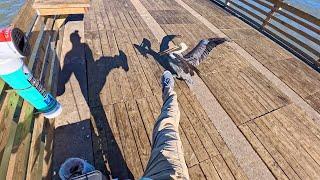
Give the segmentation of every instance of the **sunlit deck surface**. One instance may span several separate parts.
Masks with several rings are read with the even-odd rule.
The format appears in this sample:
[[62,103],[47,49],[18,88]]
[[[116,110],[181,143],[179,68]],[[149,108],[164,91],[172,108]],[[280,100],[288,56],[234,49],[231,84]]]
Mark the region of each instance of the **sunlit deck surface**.
[[[253,28],[208,0],[92,0],[90,9],[83,19],[70,18],[64,27],[60,79],[60,94],[58,98],[64,108],[64,113],[56,121],[53,167],[55,172],[65,157],[76,156],[86,159],[107,175],[111,173],[113,177],[137,179],[142,176],[149,158],[153,126],[162,106],[160,77],[164,69],[152,56],[144,57],[133,45],[141,43],[144,37],[150,41],[154,50],[158,51],[162,36],[161,31],[168,35],[173,34],[183,35],[174,43],[185,42],[189,47],[193,47],[202,39],[226,35],[234,42],[224,44],[214,49],[208,59],[199,66],[201,83],[206,86],[189,88],[185,82],[177,80],[175,89],[178,94],[181,113],[180,132],[191,179],[259,179],[263,178],[296,179],[320,179],[320,75],[280,46]],[[198,94],[199,92],[210,92],[209,96]],[[202,22],[194,13],[201,14]],[[219,107],[213,106],[212,102],[218,103]]]

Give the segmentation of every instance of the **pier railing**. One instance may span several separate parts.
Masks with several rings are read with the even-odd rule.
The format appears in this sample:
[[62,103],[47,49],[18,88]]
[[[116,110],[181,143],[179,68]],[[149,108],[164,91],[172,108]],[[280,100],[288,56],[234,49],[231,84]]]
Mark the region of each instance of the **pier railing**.
[[268,34],[292,52],[302,58],[314,67],[320,69],[320,19],[307,13],[280,0],[212,0],[222,5],[233,12],[258,29]]

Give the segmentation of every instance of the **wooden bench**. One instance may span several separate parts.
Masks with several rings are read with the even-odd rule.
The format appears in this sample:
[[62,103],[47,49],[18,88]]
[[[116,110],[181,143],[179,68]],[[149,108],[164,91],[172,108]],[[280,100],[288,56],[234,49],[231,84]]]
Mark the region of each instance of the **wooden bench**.
[[32,7],[34,8],[39,16],[44,16],[55,15],[59,17],[57,17],[55,26],[60,27],[64,22],[67,16],[71,14],[83,14],[87,13],[90,6],[90,0],[35,0]]
[[[49,120],[45,118],[40,114],[35,113],[34,107],[26,102],[13,91],[0,78],[0,179],[15,179],[19,180],[30,179],[34,180],[47,179],[52,179],[51,167],[52,151],[54,128],[54,120]],[[32,51],[31,55],[26,58],[25,62],[36,78],[41,79],[46,89],[54,95],[56,94],[57,83],[57,70],[59,66],[59,60],[61,45],[61,40],[63,36],[63,31],[57,28],[56,23],[56,19],[54,16],[40,17],[32,7],[33,0],[27,0],[14,20],[11,26],[19,28],[26,33],[26,35],[29,40]]]
[[90,0],[35,0],[33,6],[34,9],[36,9],[37,14],[42,16],[47,15],[60,15],[79,14],[85,14],[90,6]]

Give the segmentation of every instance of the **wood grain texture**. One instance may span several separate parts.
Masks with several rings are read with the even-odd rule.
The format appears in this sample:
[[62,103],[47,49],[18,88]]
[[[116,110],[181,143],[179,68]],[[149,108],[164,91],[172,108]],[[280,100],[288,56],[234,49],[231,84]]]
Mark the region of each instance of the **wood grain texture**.
[[90,0],[67,0],[69,1],[61,0],[35,0],[33,4],[33,8],[37,8],[35,9],[42,8],[58,8],[56,9],[63,8],[68,8],[73,7],[71,8],[78,7],[90,7]]
[[58,9],[50,8],[42,8],[36,9],[37,14],[41,16],[58,15],[62,15],[79,14],[85,14],[88,10],[85,8],[83,8],[79,7],[81,8],[75,7],[77,8],[71,7],[69,8],[61,8],[63,9],[57,8]]
[[37,14],[42,16],[51,15],[59,15],[78,14],[84,14],[84,13],[88,12],[88,8],[90,7],[90,0],[73,0],[69,1],[57,0],[35,0],[33,3],[32,7],[36,10]]
[[[256,119],[241,126],[240,128],[261,157],[262,157],[275,176],[280,179],[297,179],[300,177],[304,177],[317,178],[319,175],[317,170],[319,167],[319,153],[315,150],[319,144],[319,140],[317,137],[319,127],[314,124],[313,120],[308,117],[303,111],[294,104],[290,104],[264,116]],[[308,129],[312,129],[312,131],[306,130]]]
[[[0,175],[6,175],[10,179],[23,179],[26,172],[28,178],[39,179],[43,176],[50,177],[51,152],[62,158],[52,160],[56,174],[60,165],[67,157],[75,155],[88,160],[107,176],[111,178],[140,178],[149,159],[153,125],[160,112],[162,103],[160,77],[165,69],[149,55],[145,57],[135,48],[134,44],[139,45],[144,38],[150,40],[153,50],[158,51],[162,37],[167,34],[181,34],[184,38],[174,40],[174,43],[184,42],[192,48],[200,39],[215,37],[222,34],[227,35],[287,85],[314,109],[319,112],[319,79],[316,73],[296,59],[289,53],[264,37],[257,31],[211,2],[204,0],[183,0],[193,9],[202,15],[201,19],[214,25],[209,28],[195,17],[177,1],[140,1],[145,8],[142,17],[130,1],[93,0],[83,22],[68,22],[63,30],[64,36],[58,36],[57,57],[61,63],[56,65],[49,60],[56,58],[46,51],[51,46],[46,42],[57,41],[52,37],[58,34],[49,30],[53,21],[40,18],[34,21],[19,21],[24,32],[32,29],[30,41],[38,50],[31,56],[30,67],[35,62],[36,77],[46,76],[45,81],[55,94],[62,86],[50,83],[57,81],[57,73],[51,69],[65,66],[64,61],[69,58],[73,63],[75,59],[83,61],[81,75],[74,71],[65,85],[65,92],[59,99],[64,105],[65,114],[58,118],[62,121],[48,122],[41,115],[34,121],[33,108],[25,102],[19,101],[13,104],[18,107],[9,115],[16,118],[19,124],[2,123],[7,134],[2,134],[4,147],[0,153]],[[277,85],[251,63],[243,60],[242,53],[232,46],[223,45],[216,48],[210,57],[199,68],[201,72],[200,77],[221,106],[226,116],[238,126],[231,126],[241,134],[235,138],[229,135],[235,131],[227,131],[228,127],[221,128],[225,119],[221,118],[213,123],[211,114],[206,110],[216,107],[204,108],[188,85],[181,81],[176,81],[176,88],[181,114],[180,134],[184,149],[186,162],[192,179],[247,179],[248,171],[255,171],[257,167],[246,169],[238,158],[248,152],[234,151],[244,147],[230,146],[230,138],[236,143],[241,135],[248,146],[253,148],[258,155],[255,161],[260,158],[276,179],[319,178],[320,163],[319,146],[320,130],[317,123],[295,104],[290,99]],[[43,8],[60,8],[67,13],[62,7],[83,9],[89,1],[83,1],[76,5],[76,0],[67,2],[59,0],[51,1],[37,0],[36,3],[41,4]],[[1,112],[7,107],[4,103],[11,95],[5,91],[8,87],[0,81],[1,99]],[[75,45],[71,36],[78,29],[80,47]],[[70,145],[63,151],[51,151],[53,147],[57,148],[64,147],[66,143]],[[35,12],[24,8],[26,14],[36,17]],[[40,30],[46,26],[40,23],[48,24],[45,32]],[[145,15],[155,18],[146,21]],[[53,132],[52,126],[60,127]],[[76,49],[70,57],[68,52]],[[64,141],[64,137],[69,137],[69,142]],[[56,142],[50,142],[54,135]],[[252,161],[246,160],[248,167]],[[73,138],[70,133],[79,135]],[[213,115],[220,118],[221,113]],[[30,125],[35,121],[34,128]]]

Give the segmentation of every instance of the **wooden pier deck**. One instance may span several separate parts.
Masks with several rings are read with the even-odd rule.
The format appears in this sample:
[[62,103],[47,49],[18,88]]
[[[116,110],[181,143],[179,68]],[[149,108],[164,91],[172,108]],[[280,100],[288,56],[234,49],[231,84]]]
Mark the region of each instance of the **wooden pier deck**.
[[161,40],[165,35],[178,34],[183,36],[173,43],[185,42],[191,48],[203,38],[218,37],[229,37],[232,41],[215,48],[209,58],[199,68],[201,74],[196,78],[194,86],[190,87],[183,81],[175,81],[181,113],[180,132],[191,179],[320,179],[320,74],[264,35],[209,0],[91,0],[90,11],[83,17],[71,16],[64,27],[63,33],[58,90],[58,99],[64,107],[64,113],[54,121],[56,126],[53,148],[53,173],[56,178],[59,166],[67,157],[76,156],[86,159],[105,174],[122,179],[127,178],[137,179],[142,176],[150,154],[151,136],[153,126],[162,106],[160,77],[164,69],[160,65],[152,56],[145,57],[135,48],[134,44],[140,44],[144,38],[150,41],[154,50],[159,50]]

